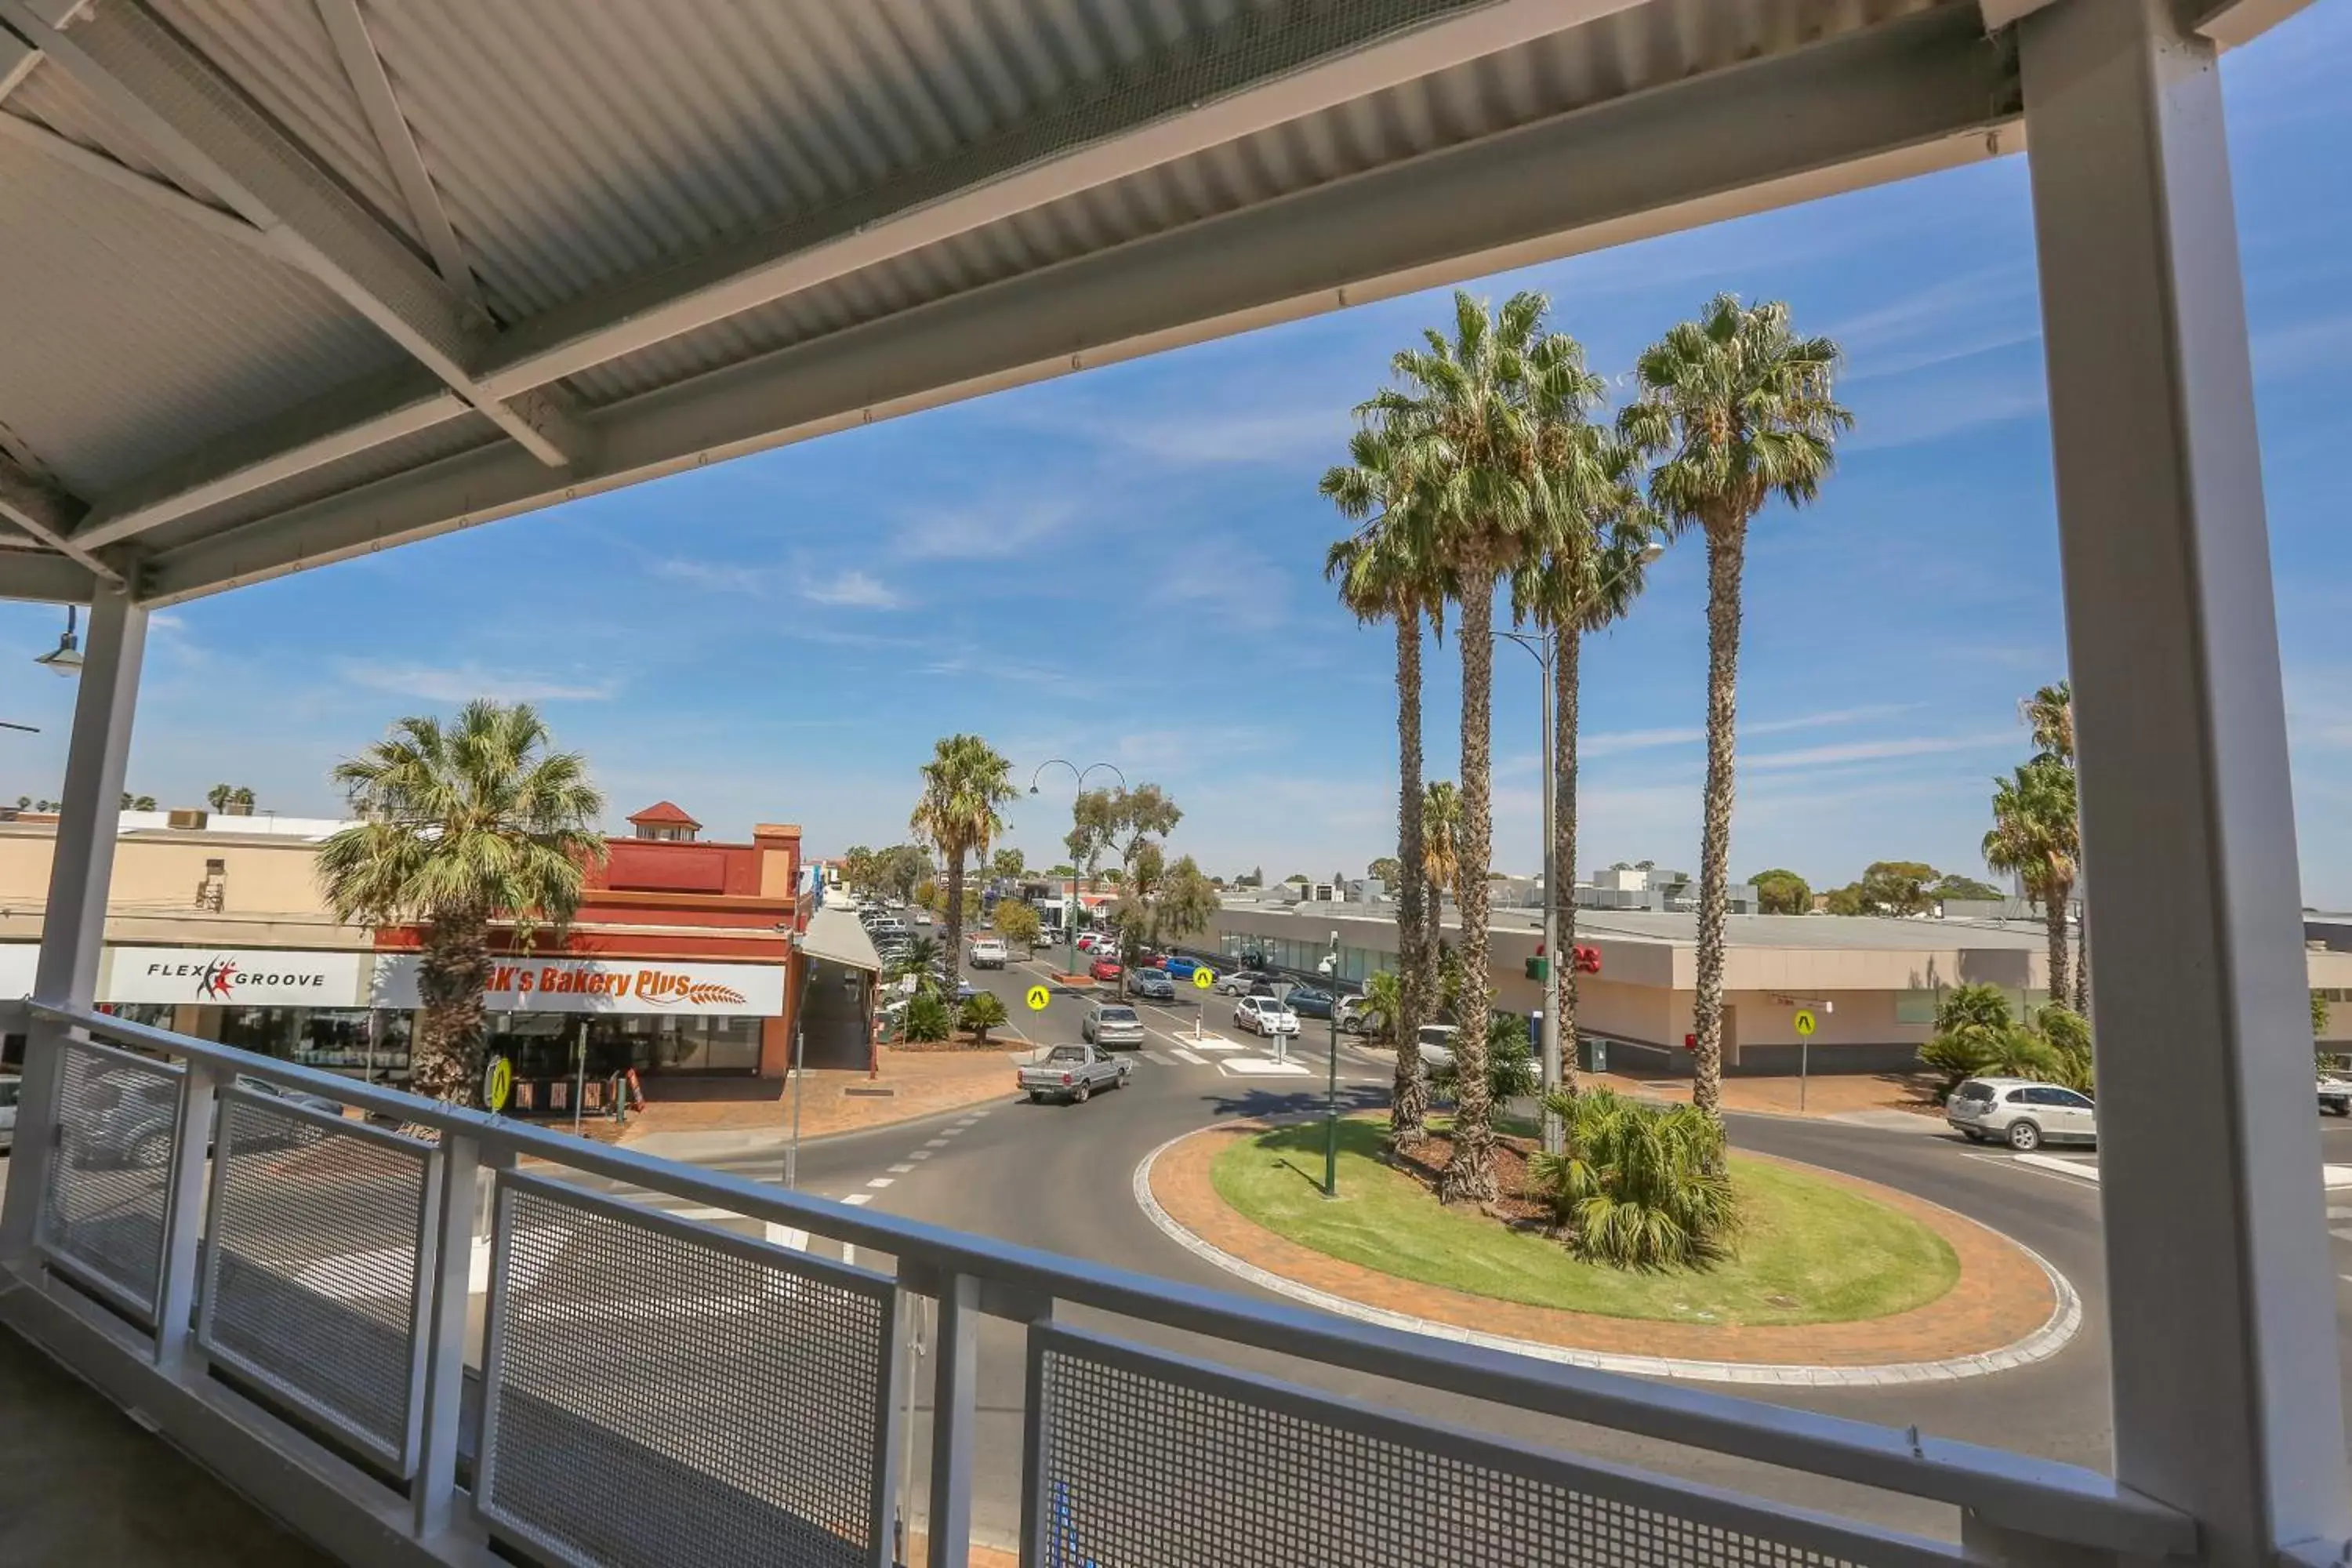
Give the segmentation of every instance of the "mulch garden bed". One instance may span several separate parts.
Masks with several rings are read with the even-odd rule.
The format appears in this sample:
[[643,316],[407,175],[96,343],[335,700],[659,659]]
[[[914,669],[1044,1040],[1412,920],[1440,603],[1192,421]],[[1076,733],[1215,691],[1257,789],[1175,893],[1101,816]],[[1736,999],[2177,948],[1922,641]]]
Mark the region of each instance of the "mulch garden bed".
[[885,1050],[911,1053],[933,1053],[978,1051],[1006,1052],[1031,1048],[1025,1044],[995,1032],[984,1045],[976,1042],[968,1031],[957,1030],[947,1039],[937,1041],[913,1041],[891,1040],[885,1043]]
[[[1497,1134],[1493,1142],[1498,1198],[1486,1211],[1512,1226],[1548,1229],[1552,1226],[1549,1206],[1523,1195],[1528,1185],[1527,1158],[1535,1146],[1529,1140]],[[1437,1191],[1440,1175],[1452,1156],[1454,1146],[1451,1137],[1432,1131],[1420,1144],[1386,1155],[1389,1165],[1412,1177],[1434,1195]]]

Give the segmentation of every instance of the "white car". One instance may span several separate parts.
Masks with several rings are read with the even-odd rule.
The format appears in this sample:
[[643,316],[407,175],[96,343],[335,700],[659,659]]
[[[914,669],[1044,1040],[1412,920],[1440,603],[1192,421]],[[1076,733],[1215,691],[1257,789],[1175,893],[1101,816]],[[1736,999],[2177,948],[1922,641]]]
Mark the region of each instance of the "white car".
[[1297,1035],[1299,1031],[1299,1022],[1297,1015],[1276,999],[1270,997],[1248,996],[1242,999],[1234,1008],[1234,1022],[1236,1026],[1253,1033],[1271,1037],[1280,1035]]
[[1076,941],[1076,946],[1079,952],[1087,953],[1108,952],[1116,949],[1116,938],[1113,933],[1100,931],[1090,931],[1080,933]]
[[975,969],[1003,969],[1009,961],[1009,949],[1000,938],[982,938],[972,941],[970,949],[970,962]]
[[2091,1098],[2062,1087],[2011,1078],[1983,1078],[1968,1080],[1955,1089],[1947,1103],[1947,1121],[1971,1142],[2001,1141],[2019,1152],[2032,1152],[2046,1142],[2094,1143],[2096,1140],[2095,1106]]
[[1433,1074],[1451,1068],[1454,1059],[1454,1043],[1458,1032],[1457,1026],[1444,1024],[1422,1025],[1417,1033],[1416,1047],[1425,1070]]

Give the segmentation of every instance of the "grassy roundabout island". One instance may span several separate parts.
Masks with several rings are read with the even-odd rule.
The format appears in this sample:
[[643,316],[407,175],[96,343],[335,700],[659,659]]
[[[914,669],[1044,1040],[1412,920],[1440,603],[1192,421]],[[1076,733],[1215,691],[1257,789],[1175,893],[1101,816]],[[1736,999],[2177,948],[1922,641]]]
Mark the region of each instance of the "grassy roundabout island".
[[1579,1260],[1537,1226],[1441,1206],[1421,1179],[1380,1159],[1384,1126],[1375,1120],[1341,1122],[1338,1199],[1323,1197],[1324,1130],[1320,1122],[1286,1125],[1233,1139],[1215,1156],[1209,1172],[1216,1194],[1238,1215],[1302,1247],[1401,1279],[1479,1297],[1604,1317],[1721,1327],[1854,1322],[1910,1311],[1947,1295],[1960,1278],[1960,1261],[1948,1240],[1919,1220],[1837,1182],[1784,1163],[1734,1153],[1730,1161],[1744,1222],[1734,1257],[1704,1268],[1633,1271]]

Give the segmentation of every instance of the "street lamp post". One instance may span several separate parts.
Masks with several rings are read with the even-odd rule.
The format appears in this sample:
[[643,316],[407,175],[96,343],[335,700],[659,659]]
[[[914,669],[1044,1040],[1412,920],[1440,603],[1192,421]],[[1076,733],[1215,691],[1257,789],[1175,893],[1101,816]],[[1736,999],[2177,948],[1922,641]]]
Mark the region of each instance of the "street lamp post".
[[1553,675],[1557,656],[1556,635],[1549,631],[1538,635],[1498,631],[1497,637],[1519,645],[1535,658],[1541,673],[1538,692],[1540,746],[1543,892],[1542,928],[1543,978],[1539,1043],[1542,1144],[1547,1152],[1560,1153],[1564,1142],[1562,1130],[1549,1103],[1561,1082],[1560,1042],[1559,1037],[1560,975],[1556,813],[1557,774],[1554,747]]
[[[1118,778],[1122,791],[1128,787],[1123,773],[1118,767],[1106,762],[1094,763],[1082,769],[1069,761],[1056,757],[1041,763],[1033,773],[1033,781],[1029,793],[1033,796],[1041,794],[1037,781],[1046,768],[1058,764],[1073,773],[1076,795],[1084,794],[1086,777],[1097,769],[1108,770]],[[1069,900],[1065,910],[1065,923],[1068,959],[1065,973],[1076,974],[1076,945],[1080,889],[1079,868],[1075,863],[1076,857],[1073,849],[1074,861]]]
[[790,1137],[786,1149],[783,1171],[783,1186],[788,1190],[796,1189],[797,1160],[801,1139],[801,1119],[804,1075],[804,1013],[813,977],[813,963],[805,952],[805,936],[796,930],[788,930],[787,938],[791,950],[801,961],[802,974],[793,1015],[793,1045],[791,1071],[793,1089]]
[[1329,938],[1329,952],[1318,967],[1329,999],[1328,1015],[1330,1021],[1328,1049],[1325,1198],[1336,1198],[1336,1162],[1338,1115],[1338,1064],[1339,1031],[1337,1024],[1339,934],[1335,929]]

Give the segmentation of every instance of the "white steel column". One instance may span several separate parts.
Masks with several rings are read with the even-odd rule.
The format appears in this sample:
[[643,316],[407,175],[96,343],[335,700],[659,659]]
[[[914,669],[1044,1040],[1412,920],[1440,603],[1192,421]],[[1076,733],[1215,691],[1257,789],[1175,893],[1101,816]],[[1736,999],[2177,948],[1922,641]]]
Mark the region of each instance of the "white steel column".
[[[41,1001],[87,1005],[94,1001],[122,787],[149,612],[119,592],[107,592],[90,606],[89,631],[68,751],[34,994]],[[28,1256],[50,1148],[56,1083],[58,1026],[36,1021],[29,1032],[21,1105],[4,1215],[0,1215],[0,1261],[16,1262]]]
[[2325,1234],[2284,708],[2244,313],[2216,55],[2162,0],[2060,0],[2018,25],[2038,243],[2071,663],[2078,716],[2088,884],[2096,889],[2095,1015],[2117,1479],[2198,1519],[2207,1563],[2270,1568],[2279,1552],[2333,1561],[2348,1531],[2345,1435],[2338,1389],[2335,1288]]

